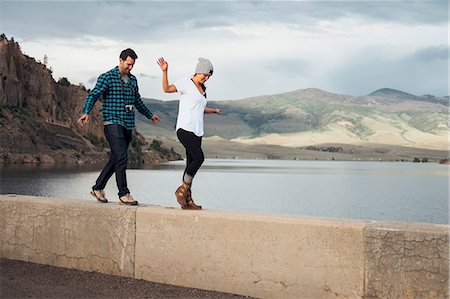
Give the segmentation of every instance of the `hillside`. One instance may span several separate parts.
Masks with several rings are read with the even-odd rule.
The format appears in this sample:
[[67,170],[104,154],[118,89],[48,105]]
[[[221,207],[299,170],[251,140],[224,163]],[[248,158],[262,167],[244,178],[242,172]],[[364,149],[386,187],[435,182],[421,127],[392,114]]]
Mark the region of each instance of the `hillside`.
[[[107,160],[109,149],[103,134],[100,111],[101,103],[97,103],[91,114],[91,119],[88,127],[82,128],[77,124],[87,93],[83,87],[72,85],[64,78],[55,82],[48,67],[21,53],[20,45],[2,35],[0,39],[0,163],[99,163]],[[130,152],[130,161],[135,162],[160,162],[181,158],[176,153],[160,146],[150,147],[142,135],[135,133]]]
[[[317,89],[304,89],[280,94],[256,97],[233,101],[222,101],[210,102],[211,106],[222,108],[223,116],[205,115],[205,135],[211,142],[215,139],[222,142],[231,141],[237,146],[246,145],[256,146],[269,145],[296,148],[326,148],[334,144],[372,148],[382,146],[410,148],[404,150],[412,154],[411,149],[417,148],[422,155],[424,150],[437,151],[437,156],[447,157],[448,143],[448,114],[449,104],[448,97],[416,96],[397,90],[384,88],[365,96],[358,97],[331,93]],[[156,129],[140,123],[141,130],[145,136],[156,136],[174,140],[174,131],[178,106],[178,101],[165,102],[149,99],[145,101],[149,108],[158,113],[162,118],[162,125]],[[276,152],[265,154],[276,156]]]
[[[285,158],[306,159],[365,159],[411,160],[417,157],[426,157],[435,160],[448,158],[448,126],[449,98],[430,95],[419,96],[388,88],[379,89],[367,95],[358,97],[332,93],[318,89],[310,88],[279,94],[262,96],[233,101],[212,101],[209,106],[220,107],[224,115],[206,115],[204,144],[207,157]],[[108,149],[102,130],[99,102],[92,112],[89,128],[80,128],[76,122],[81,112],[87,93],[83,86],[71,85],[65,77],[56,82],[47,66],[22,53],[18,44],[1,35],[0,40],[0,163],[52,163],[56,162],[73,163],[95,163],[105,161],[108,157]],[[161,101],[154,99],[145,99],[145,104],[163,120],[158,127],[153,126],[138,113],[138,127],[141,134],[136,133],[130,149],[130,157],[133,162],[159,162],[181,158],[175,152],[184,152],[174,134],[179,101]],[[155,138],[159,140],[151,145]]]

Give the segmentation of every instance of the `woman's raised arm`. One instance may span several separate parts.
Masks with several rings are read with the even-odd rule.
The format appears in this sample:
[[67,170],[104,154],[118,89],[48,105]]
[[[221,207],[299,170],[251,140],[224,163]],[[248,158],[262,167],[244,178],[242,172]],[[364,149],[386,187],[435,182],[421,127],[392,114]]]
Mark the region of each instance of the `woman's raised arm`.
[[166,93],[172,93],[177,92],[176,86],[172,84],[169,84],[168,77],[168,65],[167,60],[166,62],[162,56],[161,58],[159,58],[157,62],[160,67],[162,71],[162,79],[163,91]]

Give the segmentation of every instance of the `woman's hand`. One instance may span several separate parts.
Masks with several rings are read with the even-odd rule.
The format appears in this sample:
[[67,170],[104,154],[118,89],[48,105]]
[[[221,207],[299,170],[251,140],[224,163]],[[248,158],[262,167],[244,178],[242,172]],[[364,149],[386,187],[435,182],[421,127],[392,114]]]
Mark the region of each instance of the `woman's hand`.
[[159,58],[157,62],[161,69],[163,73],[162,74],[162,79],[163,91],[167,93],[172,93],[177,92],[176,86],[172,84],[169,84],[168,77],[168,65],[167,60],[166,62],[162,56],[161,58]]
[[210,114],[211,113],[222,114],[220,109],[216,108],[211,108],[205,107],[204,113]]
[[168,67],[168,65],[167,60],[166,62],[162,56],[161,58],[159,58],[157,62],[163,72],[166,71],[167,71]]

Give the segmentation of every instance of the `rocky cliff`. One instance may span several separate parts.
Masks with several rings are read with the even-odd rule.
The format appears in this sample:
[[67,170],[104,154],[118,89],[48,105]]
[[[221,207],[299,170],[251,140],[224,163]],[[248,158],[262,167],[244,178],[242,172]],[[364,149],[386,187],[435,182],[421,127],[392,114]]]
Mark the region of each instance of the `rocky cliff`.
[[[47,66],[22,53],[19,44],[2,35],[0,39],[0,163],[94,163],[107,161],[109,148],[104,137],[100,111],[101,103],[97,103],[92,112],[89,126],[82,128],[76,123],[82,110],[87,92],[83,87],[72,85],[66,79],[56,82]],[[135,133],[130,150],[130,162],[154,163],[178,159],[182,158],[173,151],[160,146],[149,146],[140,133]]]

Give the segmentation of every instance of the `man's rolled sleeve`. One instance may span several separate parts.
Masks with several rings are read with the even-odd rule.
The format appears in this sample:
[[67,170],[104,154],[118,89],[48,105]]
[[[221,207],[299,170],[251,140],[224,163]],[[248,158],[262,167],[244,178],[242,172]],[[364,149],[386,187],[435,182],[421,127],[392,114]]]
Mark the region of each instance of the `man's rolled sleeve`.
[[83,114],[89,114],[96,102],[100,97],[108,88],[108,82],[106,74],[101,74],[103,75],[100,75],[94,88],[89,94],[86,98],[85,105],[83,110]]
[[138,87],[136,83],[137,92],[136,93],[135,106],[138,111],[145,116],[150,119],[153,115],[153,113],[147,108],[143,102],[139,93]]
[[140,98],[138,99],[136,99],[135,105],[138,111],[145,116],[150,119],[153,115],[153,113],[148,109]]

